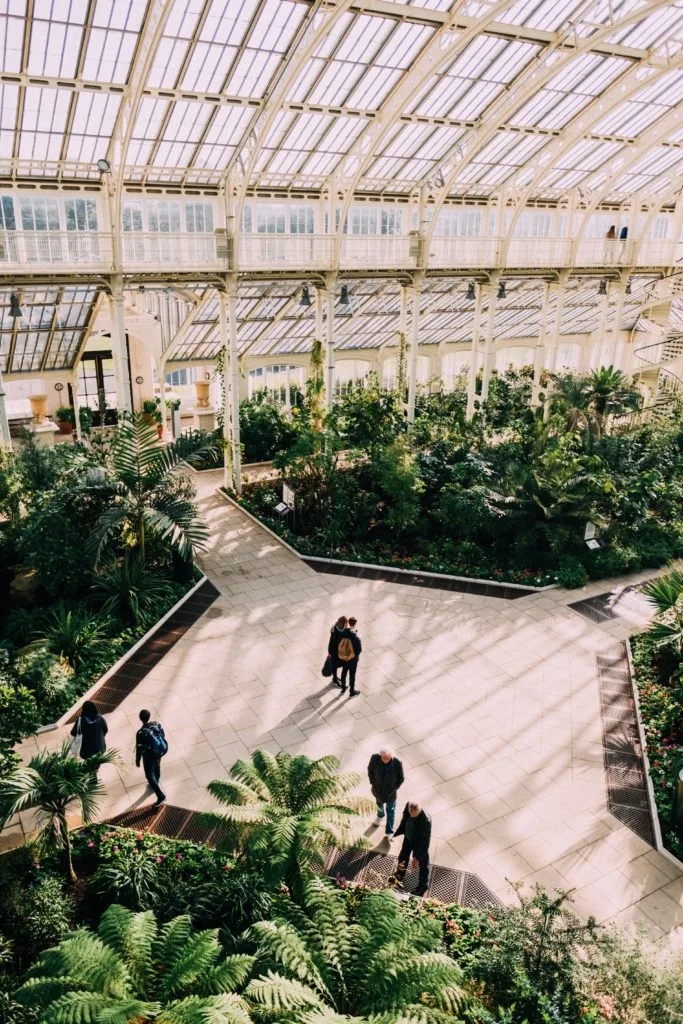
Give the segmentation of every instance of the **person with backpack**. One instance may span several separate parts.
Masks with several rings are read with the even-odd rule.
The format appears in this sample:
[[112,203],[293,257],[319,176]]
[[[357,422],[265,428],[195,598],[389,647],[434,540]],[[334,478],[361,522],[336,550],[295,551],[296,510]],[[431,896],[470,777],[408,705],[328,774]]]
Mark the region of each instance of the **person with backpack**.
[[341,638],[347,626],[347,621],[346,616],[340,616],[330,631],[330,636],[328,644],[328,656],[330,660],[330,665],[332,669],[332,684],[340,688],[341,685],[338,674],[339,668],[338,649]]
[[342,665],[341,682],[341,692],[346,693],[347,674],[350,681],[350,690],[349,697],[359,696],[359,692],[355,687],[356,672],[360,654],[362,650],[362,644],[355,627],[358,619],[351,617],[348,621],[348,626],[343,632],[338,645],[337,654],[338,661]]
[[156,795],[156,806],[160,805],[166,800],[166,796],[159,786],[160,778],[161,758],[168,752],[168,745],[162,725],[155,721],[150,721],[151,715],[148,710],[144,709],[138,714],[142,724],[136,735],[136,767],[140,767],[141,759],[144,771],[149,786]]

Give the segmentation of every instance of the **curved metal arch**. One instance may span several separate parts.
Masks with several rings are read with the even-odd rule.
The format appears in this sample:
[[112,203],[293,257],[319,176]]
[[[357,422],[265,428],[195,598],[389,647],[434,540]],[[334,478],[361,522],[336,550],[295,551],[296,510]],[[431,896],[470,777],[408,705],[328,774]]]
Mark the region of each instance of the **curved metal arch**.
[[173,0],[150,0],[134,58],[130,68],[127,82],[106,156],[113,169],[113,216],[112,233],[115,240],[119,238],[121,229],[121,206],[127,156],[145,85],[167,21],[173,5]]
[[[616,181],[641,159],[644,153],[663,138],[667,137],[679,117],[679,112],[673,107],[663,115],[641,135],[625,163],[614,169],[610,172],[601,187],[592,194],[585,208],[583,220],[577,238],[581,238],[586,224],[591,215],[610,193]],[[604,170],[597,169],[581,186],[590,190],[590,181],[604,173]],[[677,62],[683,67],[683,57]],[[638,190],[644,193],[645,190]]]
[[[556,139],[541,152],[548,155],[530,183],[519,198],[507,235],[508,242],[519,217],[539,180],[547,172],[549,163],[556,152],[586,134],[585,120],[591,109],[600,107],[598,120],[605,116],[606,111],[604,107],[605,98],[614,93],[613,106],[624,101],[631,93],[623,91],[624,78],[635,76],[643,65],[636,65],[617,78],[608,89],[598,96],[560,131]],[[539,78],[537,71],[532,90],[528,90],[527,96],[512,95],[509,100],[503,95],[501,105],[505,105],[505,117],[509,116],[511,107],[515,109],[561,70],[566,65],[593,48],[596,41],[610,36],[628,24],[641,19],[644,13],[641,9],[638,13],[632,11],[616,25],[610,25],[588,37],[579,45],[568,53],[565,58],[552,64]],[[486,129],[485,137],[465,159],[456,163],[451,170],[433,208],[428,240],[431,240],[438,214],[456,179],[464,168],[498,130],[503,120],[500,116],[495,125]],[[519,171],[501,188],[500,195],[510,190]],[[536,58],[542,64],[552,50],[547,48]],[[668,0],[657,0],[652,9],[668,5]],[[643,82],[637,81],[634,91],[642,87]]]
[[335,246],[335,261],[339,262],[344,223],[355,194],[357,186],[374,157],[375,150],[394,129],[404,111],[406,98],[420,90],[428,79],[434,75],[443,65],[451,62],[504,11],[511,6],[511,0],[484,0],[488,9],[486,14],[475,24],[457,34],[453,34],[463,7],[467,6],[468,0],[458,0],[441,27],[437,29],[412,67],[391,92],[378,114],[359,135],[337,169],[327,179],[327,187],[332,188],[336,180],[349,176],[350,182],[345,188]]
[[327,0],[315,0],[289,48],[293,58],[283,63],[283,70],[264,106],[260,108],[250,122],[220,178],[220,187],[225,187],[233,170],[241,164],[241,172],[237,190],[235,209],[235,255],[238,260],[239,231],[246,194],[254,167],[258,159],[265,139],[274,119],[280,111],[289,88],[294,84],[306,63],[313,55],[318,46],[333,26],[353,5],[356,0],[341,0],[336,5]]

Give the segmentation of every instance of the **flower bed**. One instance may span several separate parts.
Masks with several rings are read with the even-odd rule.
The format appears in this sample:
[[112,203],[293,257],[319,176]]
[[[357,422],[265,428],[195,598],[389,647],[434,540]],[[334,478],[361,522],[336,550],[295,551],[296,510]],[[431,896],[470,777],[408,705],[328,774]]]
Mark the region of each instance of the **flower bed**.
[[683,705],[682,694],[683,668],[668,649],[657,649],[647,634],[631,638],[634,673],[645,736],[650,776],[664,844],[669,851],[683,860],[683,843],[672,826],[672,810],[674,798],[676,773],[683,764]]
[[[314,537],[296,534],[278,515],[268,513],[278,499],[271,485],[255,483],[245,486],[240,496],[226,491],[230,497],[285,541],[301,555],[377,565],[398,569],[421,571],[488,580],[498,583],[511,583],[532,587],[544,587],[562,582],[557,572],[538,569],[501,568],[489,563],[471,562],[449,558],[442,545],[426,545],[419,551],[410,551],[405,548],[391,547],[381,541],[333,546],[322,543]],[[273,492],[273,500],[264,503],[264,495]]]

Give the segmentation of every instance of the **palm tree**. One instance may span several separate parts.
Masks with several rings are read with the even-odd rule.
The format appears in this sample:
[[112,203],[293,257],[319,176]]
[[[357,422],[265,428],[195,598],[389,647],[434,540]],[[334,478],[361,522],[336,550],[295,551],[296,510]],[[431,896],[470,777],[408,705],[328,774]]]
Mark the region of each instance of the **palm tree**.
[[134,413],[123,420],[114,437],[108,479],[85,485],[87,490],[106,495],[111,501],[99,518],[99,528],[95,537],[95,564],[97,564],[108,542],[125,531],[134,539],[140,558],[144,563],[146,533],[150,532],[168,541],[185,559],[189,559],[193,551],[202,547],[208,535],[207,529],[197,516],[196,506],[191,500],[174,491],[171,473],[182,460],[190,462],[212,457],[216,449],[202,438],[197,440],[197,449],[192,455],[184,443],[182,453],[175,444],[159,445],[155,426],[147,422],[142,413]]
[[109,1024],[142,1024],[156,1020],[168,1024],[249,1024],[250,1018],[246,1002],[233,991],[245,982],[253,961],[252,957],[243,955],[223,957],[216,930],[193,932],[189,916],[180,916],[159,928],[152,911],[134,913],[115,903],[104,912],[96,935],[85,928],[78,929],[54,948],[45,951],[14,996],[21,1004],[39,1009],[42,1024],[82,1024],[105,1021]]
[[256,867],[271,881],[285,881],[297,889],[308,872],[323,869],[327,847],[346,844],[361,848],[363,840],[350,841],[350,828],[359,812],[369,813],[375,805],[369,800],[346,795],[360,782],[357,773],[338,774],[339,762],[333,755],[311,760],[305,756],[280,752],[274,756],[263,750],[255,750],[250,761],[239,760],[231,767],[229,779],[209,782],[208,790],[226,808],[221,812],[206,815],[212,824],[221,826],[225,831],[224,848],[233,849],[236,843],[247,862]]
[[551,414],[557,415],[561,422],[565,431],[574,432],[585,430],[594,425],[594,421],[587,397],[587,385],[584,377],[570,373],[552,374],[553,390],[549,397],[550,409]]
[[594,413],[598,420],[602,424],[607,415],[614,415],[639,408],[641,399],[640,395],[625,375],[611,366],[601,367],[592,371],[586,380],[585,393],[587,403]]
[[443,949],[441,930],[435,919],[410,917],[403,912],[391,892],[364,892],[351,917],[343,890],[333,888],[329,882],[315,877],[306,884],[303,908],[286,899],[279,899],[275,920],[255,923],[245,934],[257,944],[257,963],[263,972],[247,986],[246,996],[265,1009],[268,1018],[303,1024],[337,1024],[342,1021],[371,1019],[386,1024],[414,1021],[450,1022],[465,1004],[461,970]]
[[95,599],[102,602],[100,610],[102,614],[115,617],[126,623],[137,625],[144,620],[147,613],[152,609],[167,601],[171,592],[171,582],[160,575],[147,571],[139,558],[126,553],[120,561],[114,561],[102,565],[95,575],[92,589]]
[[98,780],[97,771],[102,764],[118,764],[120,759],[117,751],[112,750],[83,759],[69,755],[69,741],[65,741],[61,748],[55,751],[43,750],[30,759],[28,766],[19,766],[7,777],[0,782],[0,827],[16,814],[28,810],[34,810],[41,829],[39,843],[45,849],[59,848],[65,850],[68,878],[73,882],[76,878],[73,865],[67,815],[78,808],[85,824],[92,821],[98,809],[98,801],[104,793],[104,787]]
[[672,646],[679,656],[683,656],[683,570],[673,570],[668,574],[645,584],[643,592],[655,607],[657,619],[647,630],[647,634],[654,642],[656,646]]

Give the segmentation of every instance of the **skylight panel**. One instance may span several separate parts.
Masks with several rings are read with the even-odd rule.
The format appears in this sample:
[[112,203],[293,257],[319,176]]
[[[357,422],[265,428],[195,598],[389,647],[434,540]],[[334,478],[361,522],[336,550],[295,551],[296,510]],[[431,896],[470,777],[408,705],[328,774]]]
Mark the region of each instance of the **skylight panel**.
[[481,81],[475,83],[449,112],[449,116],[455,119],[473,120],[479,117],[502,91],[504,87],[493,82]]
[[176,85],[185,56],[188,52],[189,42],[187,38],[180,39],[164,36],[160,42],[147,80],[150,87],[167,88],[172,88]]
[[379,48],[392,31],[393,22],[385,18],[372,17],[365,15],[358,15],[353,21],[345,35],[340,42],[335,54],[336,59],[342,61],[348,61],[368,64],[376,55]]
[[264,94],[277,67],[280,59],[279,55],[256,50],[248,48],[241,56],[231,76],[226,91],[229,95],[259,98]]
[[330,128],[319,145],[323,151],[338,154],[345,154],[351,147],[353,143],[367,125],[363,119],[352,117],[338,116],[333,119]]
[[683,71],[675,70],[666,73],[650,84],[645,86],[638,94],[638,101],[642,103],[656,102],[668,107],[674,107],[683,101]]
[[258,0],[240,0],[239,5],[232,0],[212,0],[204,22],[199,32],[199,39],[226,46],[237,46],[242,43],[250,25],[252,17],[258,6]]
[[628,26],[623,32],[618,34],[618,42],[636,48],[651,49],[661,44],[667,39],[675,40],[683,27],[683,10],[678,4],[671,4],[654,11],[637,24]]
[[347,106],[365,109],[377,110],[386,98],[391,90],[398,82],[402,74],[401,70],[372,66],[365,73],[357,86],[349,96],[346,102]]
[[83,68],[83,78],[103,82],[122,83],[127,80],[146,5],[135,0],[97,0]]
[[328,64],[320,79],[313,88],[308,98],[309,102],[315,104],[340,106],[346,103],[348,96],[366,69],[366,65],[334,60]]
[[626,101],[597,123],[594,127],[595,134],[620,134],[635,138],[647,127],[667,112],[667,108],[653,104],[647,105],[632,101]]
[[525,25],[550,31],[554,31],[564,26],[583,5],[582,0],[532,0],[531,3],[527,2],[517,5],[509,10],[503,15],[502,20]]
[[13,151],[19,89],[17,85],[0,84],[0,158],[10,158]]
[[420,26],[407,22],[401,22],[394,29],[391,35],[378,54],[375,61],[377,65],[403,69],[408,68],[412,62],[434,34],[434,30],[425,26]]
[[85,0],[62,0],[58,3],[53,0],[35,0],[34,5],[28,64],[29,74],[36,74],[73,77],[77,66],[80,44],[87,7]]
[[13,73],[20,72],[25,23],[25,0],[4,0],[0,17],[0,55],[1,65],[4,71]]
[[196,155],[195,164],[196,168],[223,168],[232,154],[248,125],[253,113],[248,108],[224,106],[219,108],[215,115],[207,134],[204,142],[200,147]]
[[181,81],[181,88],[199,92],[219,92],[228,74],[238,52],[237,47],[224,46],[220,44],[211,44],[203,42],[198,42],[195,47],[190,58],[187,69]]
[[95,163],[107,150],[113,132],[120,103],[120,96],[82,92],[76,98],[76,109],[71,130],[66,157],[68,161],[87,163]]
[[249,34],[246,48],[239,59],[225,90],[231,95],[238,96],[262,97],[269,85],[273,75],[280,62],[281,55],[286,52],[299,25],[306,12],[305,5],[287,0],[267,0]]
[[20,158],[41,161],[55,161],[59,159],[71,96],[65,91],[30,86],[26,88],[19,151]]
[[465,132],[464,129],[440,126],[430,136],[426,137],[424,143],[418,146],[413,154],[421,159],[431,160],[440,158],[461,139]]

